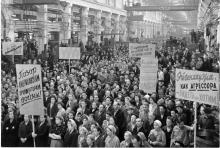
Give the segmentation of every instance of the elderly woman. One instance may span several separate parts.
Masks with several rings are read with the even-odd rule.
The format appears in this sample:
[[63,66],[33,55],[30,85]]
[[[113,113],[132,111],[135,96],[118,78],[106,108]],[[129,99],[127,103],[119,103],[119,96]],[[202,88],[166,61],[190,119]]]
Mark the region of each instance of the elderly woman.
[[66,133],[64,137],[64,147],[77,147],[78,135],[77,126],[74,120],[73,119],[69,119],[67,123],[67,129]]
[[120,142],[118,137],[115,135],[116,131],[116,129],[113,125],[109,125],[107,129],[107,136],[105,140],[105,147],[119,147],[120,146]]
[[120,143],[120,147],[131,147],[132,145],[131,139],[132,135],[133,134],[129,131],[126,131],[124,134],[124,138],[125,140]]
[[52,126],[49,132],[49,136],[51,139],[51,141],[50,146],[53,147],[62,147],[63,145],[63,138],[65,134],[65,125],[63,123],[64,120],[62,116],[56,116],[55,121],[55,125]]
[[154,147],[164,147],[166,144],[166,137],[164,132],[161,128],[162,124],[159,120],[155,120],[154,123],[154,129],[151,130],[149,135],[148,140],[149,144]]

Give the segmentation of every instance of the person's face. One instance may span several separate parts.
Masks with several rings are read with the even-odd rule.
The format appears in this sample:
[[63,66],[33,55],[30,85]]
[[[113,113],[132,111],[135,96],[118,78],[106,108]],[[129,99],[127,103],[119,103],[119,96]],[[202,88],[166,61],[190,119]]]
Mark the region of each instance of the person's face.
[[106,114],[105,117],[108,122],[110,119],[110,115],[108,114]]
[[59,125],[61,124],[61,120],[58,118],[56,118],[55,121],[56,124]]
[[160,113],[164,113],[165,111],[164,107],[161,106],[159,107]]
[[139,127],[143,126],[142,125],[142,123],[141,119],[137,118],[139,119],[136,119],[136,125]]
[[180,128],[183,128],[184,126],[184,122],[181,122],[178,124]]
[[98,137],[99,133],[96,127],[95,129],[94,127],[93,132],[96,137],[97,135]]
[[45,122],[45,117],[44,116],[40,116],[40,122]]
[[89,136],[88,138],[87,136],[86,142],[87,140],[87,143],[89,146],[92,145],[92,141]]
[[178,113],[182,113],[183,111],[184,110],[180,107],[175,108],[177,109]]
[[92,103],[92,107],[94,110],[97,106],[95,102]]
[[136,138],[133,138],[132,141],[133,147],[140,147],[140,145]]
[[171,116],[174,117],[175,117],[175,111],[171,111]]
[[116,111],[119,107],[117,102],[114,102],[113,107]]
[[29,119],[28,115],[24,115],[24,121],[27,122],[29,121]]
[[108,128],[107,129],[107,135],[112,135],[112,131]]
[[171,126],[172,125],[172,121],[170,119],[166,119],[166,124],[167,126]]
[[70,130],[73,130],[73,127],[69,121],[67,124],[67,128]]
[[111,105],[111,101],[110,98],[107,98],[106,100],[106,104],[109,105]]
[[125,141],[130,141],[130,135],[127,133],[125,133],[124,136]]
[[115,123],[114,119],[112,118],[113,117],[109,118],[109,124],[114,125]]
[[98,102],[99,100],[98,96],[94,96],[94,101]]
[[86,125],[88,120],[87,119],[83,119],[83,125]]
[[90,97],[90,101],[93,101],[94,99],[92,95]]
[[137,116],[133,115],[131,117],[131,122],[135,123],[136,121],[136,117]]
[[86,103],[83,101],[82,100],[81,105],[84,109],[86,107]]
[[63,107],[59,104],[57,105],[58,109],[61,109]]
[[9,112],[9,119],[14,119],[14,115],[13,112]]
[[160,128],[158,124],[156,123],[154,123],[154,129],[156,129],[156,130]]
[[201,115],[204,115],[205,114],[204,109],[204,107],[201,107],[200,110]]
[[73,119],[74,117],[72,113],[69,113],[68,115],[69,119]]
[[51,103],[54,104],[55,102],[55,98],[52,97],[51,99]]
[[104,108],[105,107],[101,104],[100,106],[99,104],[99,111],[102,112]]

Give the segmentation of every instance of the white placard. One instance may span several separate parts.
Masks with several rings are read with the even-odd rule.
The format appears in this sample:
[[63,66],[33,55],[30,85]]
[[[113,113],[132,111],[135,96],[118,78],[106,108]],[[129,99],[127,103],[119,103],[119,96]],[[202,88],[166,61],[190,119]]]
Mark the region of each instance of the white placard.
[[143,44],[133,43],[129,43],[129,56],[132,57],[155,57],[155,53],[156,45],[154,44]]
[[23,42],[3,42],[2,45],[2,51],[3,55],[23,55]]
[[175,80],[176,80],[175,85],[175,90],[176,98],[188,100],[211,105],[218,106],[219,104],[220,99],[219,98],[219,73],[204,72],[200,71],[186,70],[180,69],[176,69]]
[[17,81],[18,91],[20,111],[21,114],[34,115],[44,115],[43,97],[42,86],[41,66],[40,65],[26,64],[16,64],[16,69]]
[[80,47],[59,47],[59,59],[80,59]]

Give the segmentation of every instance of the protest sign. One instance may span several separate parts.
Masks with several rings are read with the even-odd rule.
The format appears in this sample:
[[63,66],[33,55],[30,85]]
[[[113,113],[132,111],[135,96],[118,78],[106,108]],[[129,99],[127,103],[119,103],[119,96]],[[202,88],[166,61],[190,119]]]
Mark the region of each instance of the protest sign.
[[155,57],[155,51],[156,45],[154,44],[143,44],[133,43],[129,43],[129,56],[132,57]]
[[23,55],[23,42],[3,42],[2,45],[2,51],[3,55]]
[[20,112],[21,114],[34,115],[44,115],[43,97],[42,86],[41,67],[40,65],[26,64],[16,64],[17,83],[18,87],[19,104],[20,108]]
[[80,48],[78,47],[59,47],[59,59],[80,59]]
[[158,60],[154,57],[143,57],[141,58],[140,75],[140,81],[139,88],[149,93],[156,92],[157,75],[158,65]]
[[219,74],[217,73],[206,72],[189,70],[180,69],[176,69],[175,77],[176,81],[175,88],[176,98],[188,100],[206,104],[218,106],[219,104],[220,99],[219,98]]

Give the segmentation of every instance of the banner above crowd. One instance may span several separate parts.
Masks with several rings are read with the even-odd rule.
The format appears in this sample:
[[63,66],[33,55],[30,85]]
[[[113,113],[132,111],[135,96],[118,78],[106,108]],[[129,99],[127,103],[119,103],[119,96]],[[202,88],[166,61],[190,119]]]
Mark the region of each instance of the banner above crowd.
[[44,115],[43,99],[42,84],[41,67],[40,65],[24,64],[16,64],[17,83],[18,87],[19,104],[20,108],[20,112],[21,114],[32,115]]
[[23,55],[23,42],[3,42],[2,45],[2,51],[3,55]]
[[133,43],[129,43],[129,56],[132,57],[155,57],[155,53],[156,45],[154,44],[143,44]]
[[80,48],[78,47],[59,47],[59,59],[80,59]]
[[180,69],[176,69],[175,80],[176,78],[176,98],[188,100],[206,104],[217,106],[219,105],[219,74],[217,73],[204,72],[200,71],[186,70]]

